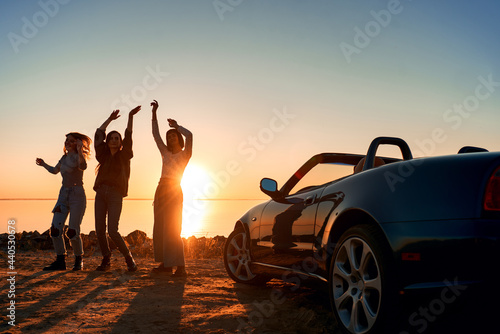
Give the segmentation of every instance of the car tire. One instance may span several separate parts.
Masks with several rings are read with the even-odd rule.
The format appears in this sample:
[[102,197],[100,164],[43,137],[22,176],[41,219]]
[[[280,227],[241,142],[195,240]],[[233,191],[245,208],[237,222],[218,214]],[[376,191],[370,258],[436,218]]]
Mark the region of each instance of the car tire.
[[249,246],[248,236],[243,229],[236,229],[231,233],[226,241],[223,254],[226,271],[233,280],[240,283],[248,283],[253,284],[263,282],[263,277],[254,273],[251,268],[251,256]]
[[368,225],[358,225],[347,230],[339,239],[331,259],[329,282],[330,299],[333,311],[339,326],[346,333],[367,334],[384,332],[382,328],[388,315],[391,311],[395,295],[390,280],[392,279],[390,253],[384,242],[385,238],[378,228]]

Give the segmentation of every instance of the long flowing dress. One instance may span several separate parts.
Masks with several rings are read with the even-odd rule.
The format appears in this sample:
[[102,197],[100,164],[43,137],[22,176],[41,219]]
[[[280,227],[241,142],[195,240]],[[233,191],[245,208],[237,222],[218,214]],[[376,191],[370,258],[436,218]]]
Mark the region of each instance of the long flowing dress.
[[162,262],[165,267],[185,266],[183,243],[181,239],[183,195],[180,183],[182,176],[192,154],[192,149],[193,137],[191,132],[180,125],[177,130],[186,138],[185,147],[182,151],[174,154],[168,150],[160,135],[157,120],[152,121],[153,136],[162,157],[162,171],[160,180],[155,193],[154,202],[154,222],[153,233],[154,255],[156,262]]

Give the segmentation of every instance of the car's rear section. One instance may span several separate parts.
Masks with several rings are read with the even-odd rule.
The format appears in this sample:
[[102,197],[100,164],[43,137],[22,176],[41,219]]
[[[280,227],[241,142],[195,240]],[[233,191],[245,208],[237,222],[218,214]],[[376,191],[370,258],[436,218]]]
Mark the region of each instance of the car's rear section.
[[423,159],[421,165],[416,167],[416,173],[419,168],[421,175],[416,181],[422,183],[412,196],[406,195],[407,200],[415,202],[408,206],[406,212],[401,214],[396,221],[385,220],[382,226],[394,252],[400,290],[408,292],[431,288],[444,288],[452,285],[469,286],[498,278],[497,260],[500,255],[500,153],[470,153],[432,159]]
[[495,170],[491,174],[486,185],[483,200],[483,207],[486,216],[490,216],[494,217],[499,218],[500,214],[500,166],[495,168]]

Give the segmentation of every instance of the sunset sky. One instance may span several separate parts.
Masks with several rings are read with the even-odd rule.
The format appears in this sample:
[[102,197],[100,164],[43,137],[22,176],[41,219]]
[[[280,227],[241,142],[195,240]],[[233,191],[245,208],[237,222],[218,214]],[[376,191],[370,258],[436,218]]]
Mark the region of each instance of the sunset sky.
[[[159,100],[160,129],[163,135],[168,130],[167,117],[175,119],[194,134],[194,152],[187,174],[195,181],[188,184],[197,196],[211,198],[265,198],[257,186],[262,177],[274,177],[281,185],[308,157],[321,152],[365,153],[371,140],[378,136],[397,136],[406,140],[416,156],[454,154],[464,145],[482,146],[492,151],[500,151],[500,26],[498,1],[447,0],[356,1],[242,0],[113,1],[53,0],[29,1],[4,0],[0,5],[0,153],[0,198],[56,198],[62,180],[34,164],[37,156],[54,166],[61,157],[66,132],[78,131],[91,136],[115,108],[123,115],[107,128],[124,132],[128,111],[137,105],[143,105],[134,122],[134,153],[128,198],[152,198],[160,175],[161,158],[151,133],[151,99]],[[84,176],[87,198],[93,198],[96,160],[94,155]]]

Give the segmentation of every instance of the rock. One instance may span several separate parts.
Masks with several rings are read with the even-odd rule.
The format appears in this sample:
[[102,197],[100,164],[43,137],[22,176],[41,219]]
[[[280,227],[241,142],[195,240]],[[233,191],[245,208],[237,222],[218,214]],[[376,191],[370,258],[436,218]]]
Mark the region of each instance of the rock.
[[99,250],[98,241],[97,236],[94,230],[87,235],[81,233],[81,237],[84,251],[84,254],[89,256],[93,254],[95,251]]
[[[203,259],[210,258],[221,257],[226,239],[224,236],[216,236],[212,238],[191,236],[188,238],[183,238],[185,257],[190,258]],[[23,251],[54,250],[49,228],[41,234],[37,231],[29,232],[16,233],[16,251]],[[127,235],[124,239],[134,256],[150,257],[154,256],[153,241],[144,231],[136,230]],[[93,229],[89,234],[81,234],[82,242],[85,256],[90,256],[96,252],[100,252],[96,233]],[[9,233],[4,233],[0,235],[0,245],[3,249],[7,248]],[[109,246],[111,250],[117,249],[116,244],[108,237]],[[68,238],[64,237],[67,249],[71,252],[72,249]]]
[[144,244],[148,238],[146,233],[142,231],[138,230],[136,230],[126,235],[125,239],[129,245],[135,246],[139,246]]
[[123,239],[129,244],[129,248],[133,255],[138,256],[153,256],[153,242],[151,238],[149,238],[145,232],[139,230],[135,230],[129,234]]

